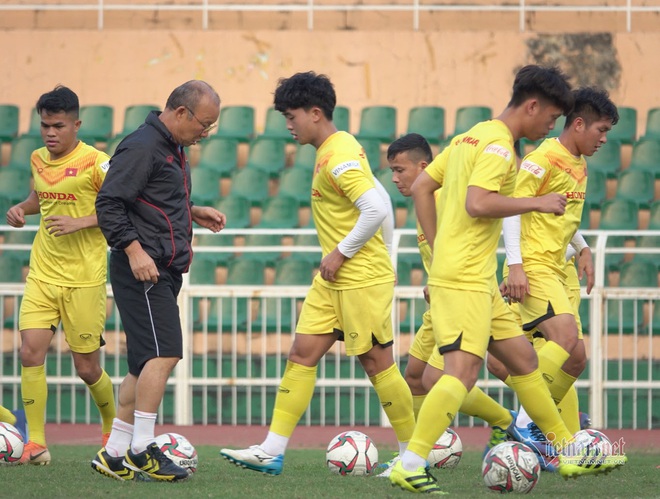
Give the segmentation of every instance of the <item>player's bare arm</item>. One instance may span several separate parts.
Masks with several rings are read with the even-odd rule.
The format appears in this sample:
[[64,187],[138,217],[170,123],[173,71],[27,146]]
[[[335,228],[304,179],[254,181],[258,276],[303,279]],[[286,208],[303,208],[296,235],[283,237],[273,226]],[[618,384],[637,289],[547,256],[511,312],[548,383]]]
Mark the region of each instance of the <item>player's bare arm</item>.
[[26,199],[20,203],[11,207],[7,212],[6,217],[7,222],[10,226],[19,228],[25,226],[25,215],[32,215],[37,214],[40,212],[38,196],[35,191],[32,191]]
[[484,189],[480,187],[471,185],[468,188],[466,199],[466,210],[469,215],[474,218],[502,218],[534,211],[545,213],[552,213],[556,215],[563,215],[565,211],[567,201],[566,196],[555,193],[551,193],[540,197],[522,198],[513,198],[501,195],[497,192]]
[[411,190],[416,212],[417,218],[429,244],[433,249],[433,244],[435,240],[437,219],[435,199],[434,192],[442,186],[425,172],[421,172],[413,184]]
[[46,230],[51,234],[57,237],[75,233],[76,232],[84,229],[98,227],[97,217],[96,214],[77,218],[61,215],[53,215],[44,218],[45,226]]
[[159,273],[154,261],[144,250],[138,240],[133,240],[124,250],[129,259],[129,263],[134,276],[138,280],[144,282],[153,282],[154,284],[158,282]]
[[211,207],[207,207],[193,206],[191,211],[193,220],[196,223],[200,226],[208,229],[215,233],[217,233],[225,227],[226,223],[226,215]]
[[332,282],[336,281],[336,273],[347,258],[340,251],[338,247],[337,247],[323,258],[320,264],[319,270],[322,278],[327,281]]

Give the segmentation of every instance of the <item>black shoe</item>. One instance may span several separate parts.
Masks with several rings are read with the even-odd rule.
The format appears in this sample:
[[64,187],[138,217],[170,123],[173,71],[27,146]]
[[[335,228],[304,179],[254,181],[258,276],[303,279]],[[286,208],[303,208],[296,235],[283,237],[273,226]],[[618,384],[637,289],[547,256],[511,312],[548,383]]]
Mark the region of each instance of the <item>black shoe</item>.
[[123,462],[124,458],[122,457],[112,457],[102,448],[97,454],[91,463],[91,467],[96,471],[106,476],[122,481],[130,481],[135,480],[140,476],[134,470],[125,466]]
[[164,455],[155,442],[148,446],[146,450],[135,455],[130,448],[123,460],[123,465],[137,472],[145,475],[152,480],[169,481],[175,481],[184,480],[190,476],[187,470],[177,465]]

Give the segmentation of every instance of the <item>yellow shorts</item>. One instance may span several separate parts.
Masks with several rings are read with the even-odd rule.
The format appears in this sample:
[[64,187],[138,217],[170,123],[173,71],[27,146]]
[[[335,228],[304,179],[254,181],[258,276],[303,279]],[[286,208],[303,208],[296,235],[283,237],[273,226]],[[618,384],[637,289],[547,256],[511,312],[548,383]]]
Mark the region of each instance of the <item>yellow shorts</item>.
[[50,329],[54,333],[61,321],[66,340],[71,350],[78,353],[90,353],[99,349],[104,343],[102,335],[104,329],[106,312],[106,283],[94,287],[75,288],[57,286],[27,276],[24,295],[21,305],[19,319],[19,330],[36,329]]
[[578,336],[579,339],[583,339],[583,334],[581,320],[579,311],[579,307],[581,302],[581,289],[575,289],[567,288],[568,297],[571,304],[573,308],[573,313],[577,324]]
[[434,350],[436,346],[431,319],[431,313],[429,309],[422,315],[422,324],[416,333],[409,350],[409,354],[423,362],[428,362],[429,358]]
[[521,336],[523,332],[517,323],[513,314],[501,295],[494,277],[490,283],[490,292],[471,291],[437,286],[429,286],[431,302],[434,336],[441,353],[457,350],[466,351],[484,359],[490,340],[502,340]]
[[575,309],[569,298],[571,291],[557,275],[552,273],[531,272],[526,275],[529,281],[530,293],[525,296],[524,302],[519,305],[520,317],[525,331],[531,331],[545,320],[558,315],[565,314],[575,315]]
[[296,334],[325,334],[338,331],[341,340],[345,342],[346,354],[350,356],[360,355],[369,351],[374,345],[389,346],[393,344],[392,318],[391,312],[394,289],[394,283],[384,283],[357,289],[335,290],[324,287],[315,280],[304,301],[296,330]]
[[438,348],[434,348],[431,355],[428,360],[428,365],[437,369],[444,372],[444,357],[440,352]]

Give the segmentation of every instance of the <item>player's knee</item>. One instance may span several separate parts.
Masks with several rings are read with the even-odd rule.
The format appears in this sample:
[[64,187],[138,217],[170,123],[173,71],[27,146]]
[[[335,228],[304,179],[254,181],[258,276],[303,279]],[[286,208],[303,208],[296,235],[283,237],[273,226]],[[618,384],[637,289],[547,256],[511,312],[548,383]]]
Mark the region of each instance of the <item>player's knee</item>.
[[22,342],[20,349],[21,364],[26,367],[31,367],[43,365],[45,362],[46,352],[41,349],[34,346],[27,342]]
[[424,393],[422,380],[421,376],[417,373],[410,373],[407,368],[404,372],[404,378],[410,389],[413,395],[420,395]]
[[102,374],[102,370],[99,364],[88,362],[75,362],[75,367],[77,374],[87,385],[91,385],[97,382],[100,378]]
[[499,360],[495,359],[492,355],[488,355],[487,360],[487,368],[490,373],[497,378],[503,381],[508,377],[508,372],[506,368]]

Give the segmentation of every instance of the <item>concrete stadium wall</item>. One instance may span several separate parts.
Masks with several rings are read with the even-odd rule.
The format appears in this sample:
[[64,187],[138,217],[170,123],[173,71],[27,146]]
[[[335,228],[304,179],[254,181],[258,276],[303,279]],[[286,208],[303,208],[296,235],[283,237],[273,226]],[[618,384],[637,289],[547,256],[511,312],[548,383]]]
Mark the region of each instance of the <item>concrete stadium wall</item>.
[[0,30],[0,103],[13,103],[21,106],[21,130],[27,130],[31,110],[38,96],[59,83],[68,85],[79,94],[82,104],[111,104],[116,108],[115,131],[122,129],[123,110],[128,104],[147,103],[163,105],[170,91],[180,83],[195,78],[207,80],[219,91],[224,105],[249,104],[257,109],[257,128],[261,128],[278,78],[300,71],[313,70],[328,74],[335,84],[339,104],[351,107],[351,130],[356,131],[359,125],[359,110],[368,105],[394,105],[399,109],[398,132],[405,132],[408,109],[420,105],[443,105],[447,112],[447,130],[452,131],[455,108],[466,105],[488,105],[497,115],[507,102],[515,69],[526,63],[559,61],[566,70],[576,74],[578,82],[597,83],[608,87],[617,104],[636,107],[639,111],[639,131],[643,133],[647,109],[660,105],[659,66],[660,32],[606,34],[566,39],[565,35],[543,35],[510,31],[412,31],[408,29],[389,31],[298,31],[104,30]]

